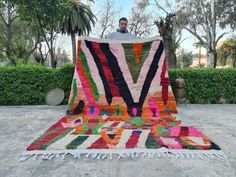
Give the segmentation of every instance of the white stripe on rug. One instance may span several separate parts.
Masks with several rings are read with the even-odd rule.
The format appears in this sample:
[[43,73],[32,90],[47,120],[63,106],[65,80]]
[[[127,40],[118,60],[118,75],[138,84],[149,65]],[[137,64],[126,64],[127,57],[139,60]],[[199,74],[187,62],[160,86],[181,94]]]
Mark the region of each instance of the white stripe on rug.
[[92,142],[93,143],[100,138],[102,137],[99,135],[87,135],[89,136],[82,144],[77,147],[77,149],[86,149],[91,146]]
[[129,139],[132,134],[133,130],[124,130],[121,136],[121,140],[120,138],[119,142],[116,147],[118,149],[120,148],[123,149],[121,148],[125,149],[126,147],[126,143]]
[[47,149],[48,150],[59,150],[66,149],[66,145],[67,145],[71,142],[78,137],[78,135],[74,135],[69,133],[67,135],[54,143],[50,145]]
[[137,145],[137,148],[146,148],[145,143],[148,137],[150,130],[142,130],[142,134],[141,132]]

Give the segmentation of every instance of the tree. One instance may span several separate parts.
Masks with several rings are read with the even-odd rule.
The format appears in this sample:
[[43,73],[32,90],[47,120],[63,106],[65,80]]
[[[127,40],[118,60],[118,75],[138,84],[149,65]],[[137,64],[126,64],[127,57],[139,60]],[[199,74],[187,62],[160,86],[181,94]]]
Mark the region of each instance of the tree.
[[[208,55],[208,66],[215,68],[217,63],[217,54],[216,47],[220,39],[227,33],[223,31],[221,34],[217,34],[217,31],[219,31],[219,28],[230,24],[229,17],[225,18],[227,19],[222,18],[222,14],[227,14],[227,8],[221,8],[222,3],[221,1],[211,0],[204,1],[202,0],[196,1],[182,0],[178,0],[178,9],[177,16],[182,20],[183,28],[197,38],[201,44],[203,44],[207,51]],[[233,6],[231,8],[235,9],[236,5],[229,1],[224,1],[225,3],[224,7],[231,5]]]
[[177,68],[186,68],[190,66],[192,64],[193,56],[192,52],[190,52],[182,51],[181,53],[177,58]]
[[226,64],[233,66],[231,67],[236,67],[236,38],[230,38],[226,40],[220,45],[221,46],[217,49],[218,57],[218,64],[220,65],[224,65],[222,66],[228,65]]
[[14,24],[13,32],[13,36],[12,41],[13,39],[12,46],[13,54],[18,58],[23,59],[23,63],[26,64],[35,50],[36,50],[39,44],[39,43],[43,41],[42,38],[41,34],[37,26],[32,25],[33,26],[27,26],[27,23],[19,20],[18,22]]
[[49,52],[48,51],[45,45],[43,47],[42,43],[39,43],[39,44],[36,50],[34,51],[33,56],[36,62],[42,65],[45,65],[45,61],[47,60]]
[[98,19],[98,26],[97,26],[99,29],[99,36],[102,38],[104,38],[106,32],[110,32],[115,29],[115,25],[114,27],[116,17],[117,17],[120,11],[119,9],[117,10],[114,9],[114,0],[107,0],[102,8],[102,10],[97,14],[101,14]]
[[218,4],[217,7],[216,5],[217,11],[222,12],[217,14],[218,18],[221,19],[220,24],[221,27],[224,28],[229,25],[232,29],[235,29],[236,25],[236,0],[218,0],[217,3]]
[[160,20],[157,20],[155,23],[157,26],[159,30],[160,35],[163,37],[165,47],[165,51],[168,63],[168,67],[171,68],[176,68],[176,61],[177,63],[176,57],[176,53],[175,55],[176,50],[173,46],[174,43],[176,38],[174,34],[174,28],[175,14],[166,14],[168,15],[164,18],[160,18]]
[[52,67],[54,66],[55,57],[54,54],[55,53],[54,48],[54,41],[60,31],[60,28],[59,23],[61,22],[65,15],[68,15],[71,9],[73,0],[18,0],[11,0],[12,2],[16,4],[20,13],[22,18],[27,21],[31,24],[37,22],[38,25],[44,39],[49,50],[50,55],[49,66]]
[[67,15],[65,15],[63,21],[62,19],[61,28],[62,34],[68,33],[66,34],[71,35],[72,48],[73,56],[73,62],[75,65],[76,61],[76,34],[80,35],[87,34],[92,30],[91,26],[91,22],[94,26],[96,17],[95,16],[92,12],[89,7],[80,2],[74,2],[70,11]]
[[[160,34],[163,38],[167,60],[168,67],[171,68],[176,68],[176,62],[177,64],[176,55],[176,44],[181,41],[177,41],[181,35],[182,27],[178,20],[176,18],[176,14],[175,16],[176,10],[175,3],[171,0],[165,0],[161,1],[155,0],[146,0],[149,5],[154,6],[157,8],[159,13],[158,16],[162,16],[155,21],[155,23],[158,28]],[[164,18],[161,12],[163,12],[165,17]]]
[[149,13],[145,12],[148,6],[148,1],[146,0],[136,0],[135,3],[134,7],[132,8],[131,17],[129,21],[130,27],[130,31],[132,34],[133,32],[135,36],[140,36],[138,37],[145,36],[145,37],[151,34],[152,28],[154,26],[154,22],[150,19],[152,19],[152,17],[151,13]]
[[199,67],[201,64],[202,50],[203,44],[200,43],[202,42],[197,42],[193,45],[195,45],[195,47],[199,49],[198,53],[198,57],[199,61],[198,63]]
[[236,39],[234,38],[235,39],[231,39],[231,46],[230,44],[231,50],[231,63],[232,67],[234,67],[235,69],[236,65]]
[[13,23],[18,16],[15,12],[16,11],[13,7],[15,6],[7,1],[1,1],[0,8],[1,6],[1,11],[0,16],[3,23],[2,29],[1,31],[6,34],[4,35],[2,34],[0,39],[3,46],[2,49],[2,51],[5,55],[7,59],[11,61],[15,66],[16,64],[16,62],[14,58],[13,59],[13,54],[11,45],[12,41],[12,27]]
[[57,66],[61,66],[65,64],[71,63],[71,61],[68,56],[68,54],[64,51],[66,50],[62,50],[59,46],[57,49],[57,52],[55,53],[56,63],[57,61]]
[[5,1],[0,1],[0,11],[1,31],[0,41],[1,51],[1,55],[8,60],[11,61],[12,64],[16,66],[17,64],[17,60],[19,59],[23,59],[24,63],[26,63],[31,55],[37,47],[37,46],[40,41],[40,32],[33,24],[32,27],[28,27],[28,26],[25,21],[21,20],[16,8],[14,4],[7,0],[3,0]]

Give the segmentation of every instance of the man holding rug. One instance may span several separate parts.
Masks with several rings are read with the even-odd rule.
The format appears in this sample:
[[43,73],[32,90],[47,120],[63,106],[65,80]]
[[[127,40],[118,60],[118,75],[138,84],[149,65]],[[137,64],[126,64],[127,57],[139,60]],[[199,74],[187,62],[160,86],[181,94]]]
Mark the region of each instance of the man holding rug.
[[105,37],[106,39],[119,40],[127,40],[136,39],[138,38],[134,35],[128,32],[127,28],[128,24],[128,22],[127,18],[123,17],[119,19],[119,29],[117,29],[117,31],[106,35]]

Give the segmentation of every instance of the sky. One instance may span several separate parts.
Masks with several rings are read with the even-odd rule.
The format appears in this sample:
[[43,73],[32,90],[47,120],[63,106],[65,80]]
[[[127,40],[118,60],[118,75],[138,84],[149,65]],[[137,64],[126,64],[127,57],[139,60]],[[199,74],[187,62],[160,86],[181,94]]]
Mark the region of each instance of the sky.
[[[117,9],[121,9],[119,16],[117,19],[118,20],[120,16],[121,17],[126,16],[124,17],[129,17],[133,6],[135,2],[135,0],[114,0],[114,8]],[[181,48],[186,49],[184,50],[191,51],[196,50],[193,44],[197,42],[197,39],[191,35],[191,34],[186,31],[183,31],[182,34],[182,39],[184,39],[184,40],[181,44]],[[91,9],[98,19],[101,12],[101,10],[104,6],[106,2],[106,0],[95,0],[95,3],[90,3],[91,5]],[[66,52],[71,54],[71,46],[70,37],[64,36],[59,36],[61,37],[57,40],[57,44],[60,46],[64,46],[63,47],[66,51]],[[98,34],[97,28],[95,25],[95,28],[93,28],[91,36],[94,37],[99,37]],[[150,6],[148,10],[148,12],[152,13],[156,13],[156,9],[158,9],[154,6]],[[151,37],[156,35],[158,34],[154,33],[149,36]],[[86,2],[87,2],[87,0],[83,0]],[[161,1],[163,0],[159,0],[159,2]],[[156,28],[157,30],[155,31],[158,31],[158,29]],[[163,14],[164,16],[164,13],[160,13]],[[153,21],[155,20],[154,18]],[[118,21],[117,23],[118,26]]]

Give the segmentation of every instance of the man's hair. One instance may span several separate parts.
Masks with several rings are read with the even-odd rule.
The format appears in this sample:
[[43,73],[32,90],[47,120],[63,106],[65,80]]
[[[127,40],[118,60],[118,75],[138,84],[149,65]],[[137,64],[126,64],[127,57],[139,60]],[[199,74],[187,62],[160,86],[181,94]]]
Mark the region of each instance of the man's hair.
[[125,17],[123,17],[119,19],[119,24],[121,21],[125,21],[128,22],[127,18]]

